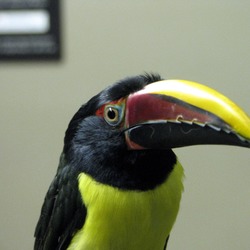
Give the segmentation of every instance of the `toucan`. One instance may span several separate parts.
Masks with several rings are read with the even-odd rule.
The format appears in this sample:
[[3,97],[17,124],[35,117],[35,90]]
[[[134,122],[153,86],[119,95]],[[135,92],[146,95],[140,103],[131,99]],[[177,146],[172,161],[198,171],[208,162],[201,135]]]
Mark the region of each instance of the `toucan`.
[[162,250],[166,248],[170,233],[177,216],[183,189],[183,169],[172,149],[184,146],[206,144],[220,144],[250,147],[250,119],[245,112],[225,96],[206,86],[195,82],[183,80],[164,80],[157,74],[146,74],[125,78],[108,87],[81,106],[71,120],[65,133],[63,149],[56,174],[47,192],[36,228],[34,250],[41,250]]

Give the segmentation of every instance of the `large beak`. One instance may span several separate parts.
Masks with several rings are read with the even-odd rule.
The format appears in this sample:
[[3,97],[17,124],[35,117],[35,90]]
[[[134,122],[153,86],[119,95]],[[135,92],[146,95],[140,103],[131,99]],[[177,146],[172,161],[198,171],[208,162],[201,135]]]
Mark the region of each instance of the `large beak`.
[[250,147],[250,118],[234,103],[226,97],[214,90],[198,83],[182,80],[164,80],[147,85],[145,88],[129,96],[127,100],[125,121],[126,139],[129,149],[162,148],[173,148],[191,145],[206,144],[223,144]]

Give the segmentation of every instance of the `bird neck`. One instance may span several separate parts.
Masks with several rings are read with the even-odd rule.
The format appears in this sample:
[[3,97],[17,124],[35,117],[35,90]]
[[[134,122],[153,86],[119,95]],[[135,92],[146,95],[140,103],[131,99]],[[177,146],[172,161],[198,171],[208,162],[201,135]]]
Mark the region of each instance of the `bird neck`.
[[177,161],[176,157],[172,150],[140,150],[138,151],[122,151],[113,156],[98,162],[98,161],[89,162],[87,167],[85,164],[82,167],[83,172],[90,175],[97,181],[101,183],[109,185],[124,190],[134,190],[145,191],[153,189],[160,185],[167,179],[169,175],[172,171]]

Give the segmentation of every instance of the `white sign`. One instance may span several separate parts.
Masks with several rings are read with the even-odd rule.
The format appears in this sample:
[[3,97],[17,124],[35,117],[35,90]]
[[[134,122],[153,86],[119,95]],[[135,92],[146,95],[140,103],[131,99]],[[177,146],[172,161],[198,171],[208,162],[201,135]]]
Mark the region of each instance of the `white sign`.
[[49,31],[50,27],[50,17],[49,13],[45,10],[34,10],[30,11],[20,10],[13,10],[9,11],[0,11],[0,34],[43,34]]

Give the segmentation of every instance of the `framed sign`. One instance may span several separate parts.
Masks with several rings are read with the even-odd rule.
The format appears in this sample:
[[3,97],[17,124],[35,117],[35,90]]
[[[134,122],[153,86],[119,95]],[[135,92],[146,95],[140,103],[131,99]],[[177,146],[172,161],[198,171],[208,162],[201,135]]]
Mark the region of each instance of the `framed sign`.
[[60,59],[61,55],[60,26],[60,0],[0,0],[0,60],[56,60]]

